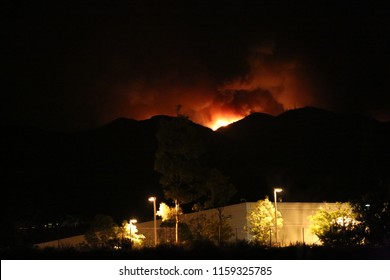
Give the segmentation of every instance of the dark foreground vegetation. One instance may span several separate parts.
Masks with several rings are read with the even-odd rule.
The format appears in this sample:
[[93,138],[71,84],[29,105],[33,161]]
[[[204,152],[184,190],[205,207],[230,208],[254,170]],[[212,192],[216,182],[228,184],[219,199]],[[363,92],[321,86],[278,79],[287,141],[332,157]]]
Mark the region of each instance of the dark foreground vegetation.
[[49,248],[43,249],[23,248],[1,251],[1,259],[18,260],[92,260],[117,260],[132,259],[136,260],[171,259],[171,260],[180,259],[188,260],[195,259],[241,259],[258,259],[281,260],[359,260],[390,260],[390,246],[374,247],[359,246],[353,247],[332,247],[299,245],[277,248],[272,248],[252,245],[247,243],[239,243],[222,246],[216,246],[208,242],[195,244],[188,246],[163,245],[156,248],[147,248],[131,250],[119,250],[115,251],[102,249],[96,250],[81,251],[73,248],[65,248],[61,249]]

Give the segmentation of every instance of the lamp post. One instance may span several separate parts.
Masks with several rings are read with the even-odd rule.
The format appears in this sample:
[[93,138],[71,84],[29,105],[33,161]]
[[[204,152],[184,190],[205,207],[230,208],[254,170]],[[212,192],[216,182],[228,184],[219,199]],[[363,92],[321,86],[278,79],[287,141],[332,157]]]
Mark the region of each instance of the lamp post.
[[277,226],[277,193],[281,192],[284,190],[281,188],[274,188],[274,200],[275,216],[275,241],[277,245],[278,243]]
[[157,245],[157,229],[156,212],[156,197],[149,197],[148,201],[153,202],[154,214],[154,241],[156,247]]
[[131,248],[133,247],[132,232],[132,227],[136,222],[137,224],[137,220],[135,219],[130,219],[129,224],[129,230],[130,240],[130,244]]

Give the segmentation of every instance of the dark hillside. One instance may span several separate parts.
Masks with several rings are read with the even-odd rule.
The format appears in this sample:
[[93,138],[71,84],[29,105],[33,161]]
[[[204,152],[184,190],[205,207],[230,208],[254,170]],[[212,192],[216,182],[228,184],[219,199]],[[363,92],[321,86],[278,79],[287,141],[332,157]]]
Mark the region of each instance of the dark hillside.
[[[343,201],[357,197],[368,191],[388,190],[390,179],[390,125],[357,115],[338,114],[314,108],[304,108],[290,111],[276,117],[258,113],[216,131],[194,124],[204,141],[207,151],[203,158],[203,165],[220,168],[231,180],[238,190],[233,202],[243,199],[254,201],[268,195],[272,197],[272,187],[283,186],[285,190],[280,197],[286,201]],[[0,161],[2,170],[1,183],[3,187],[2,208],[5,218],[33,224],[70,215],[88,217],[98,214],[109,214],[119,221],[125,218],[152,219],[152,208],[146,197],[156,195],[160,202],[163,198],[158,175],[154,170],[154,159],[157,146],[156,134],[160,120],[172,117],[157,116],[143,121],[119,119],[99,128],[72,134],[54,133],[31,128],[13,127],[2,127],[3,135],[0,141],[1,147]]]

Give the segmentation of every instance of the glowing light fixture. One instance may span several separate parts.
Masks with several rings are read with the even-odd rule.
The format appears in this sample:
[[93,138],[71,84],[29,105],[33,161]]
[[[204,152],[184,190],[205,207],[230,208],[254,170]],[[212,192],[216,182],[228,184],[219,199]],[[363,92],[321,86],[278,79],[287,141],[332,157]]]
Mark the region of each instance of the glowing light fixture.
[[137,221],[136,219],[130,219],[129,222],[129,229],[130,243],[132,247],[133,243],[132,232],[132,227],[136,227],[135,226],[134,224],[138,222]]
[[281,188],[274,188],[274,200],[275,216],[275,243],[278,244],[277,225],[277,193],[281,192],[284,190]]
[[149,197],[148,201],[153,202],[154,216],[154,241],[156,247],[157,245],[157,229],[156,212],[156,197]]

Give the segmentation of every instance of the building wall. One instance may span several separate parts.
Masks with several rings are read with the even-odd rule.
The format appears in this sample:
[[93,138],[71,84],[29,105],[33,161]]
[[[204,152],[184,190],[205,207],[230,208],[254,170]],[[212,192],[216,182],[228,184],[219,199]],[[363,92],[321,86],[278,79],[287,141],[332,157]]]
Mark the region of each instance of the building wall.
[[[314,215],[319,207],[324,207],[325,203],[288,202],[277,202],[277,210],[281,212],[284,221],[283,223],[283,227],[278,233],[278,241],[283,247],[291,244],[302,243],[311,244],[319,242],[318,238],[310,232],[310,222],[308,218],[310,215]],[[243,203],[225,206],[223,210],[223,215],[231,217],[227,220],[233,231],[233,235],[230,241],[245,240],[251,240],[251,235],[244,229],[248,226],[247,221],[247,217],[250,212],[254,210],[256,206],[256,202],[245,202]],[[217,211],[215,208],[195,213],[184,214],[180,216],[180,221],[191,225],[191,220],[203,214],[209,217],[216,215]],[[153,221],[137,224],[140,233],[144,234],[147,240],[154,240],[153,229]],[[174,229],[164,235],[164,230],[170,230],[158,228],[158,239],[163,238],[160,236],[165,236],[165,239],[170,239],[172,242],[175,238],[175,234]],[[327,203],[330,208],[334,208],[337,205],[334,203]],[[157,220],[157,226],[159,227],[161,220]]]
[[62,248],[77,247],[82,244],[86,242],[84,235],[79,235],[71,237],[70,237],[41,243],[37,244],[35,244],[36,247],[40,249],[51,247],[56,248]]
[[310,228],[310,222],[308,218],[310,215],[314,215],[318,208],[325,205],[324,203],[308,203],[286,202],[281,202],[277,204],[277,209],[281,212],[284,222],[283,227],[278,234],[278,241],[283,245],[288,245],[298,243],[296,242],[311,244],[319,242],[318,237],[311,233]]
[[[223,212],[222,212],[225,217],[228,217],[227,221],[232,229],[233,233],[233,238],[232,236],[231,241],[248,239],[249,235],[247,233],[244,229],[247,224],[247,218],[246,220],[247,212],[247,206],[244,202],[240,204],[230,205],[223,208]],[[218,211],[215,209],[210,209],[204,211],[193,213],[182,215],[184,216],[180,219],[184,222],[190,223],[191,219],[199,215],[204,214],[209,218],[218,215]]]
[[[316,212],[319,207],[325,207],[325,203],[288,202],[287,202],[277,202],[277,210],[281,212],[283,220],[283,227],[278,233],[278,242],[283,246],[287,246],[291,244],[302,243],[311,244],[319,242],[317,237],[310,232],[310,222],[308,217]],[[230,241],[247,240],[251,240],[251,235],[244,230],[248,226],[247,221],[247,217],[252,210],[256,208],[256,202],[245,202],[243,203],[225,206],[223,210],[223,215],[230,218],[227,220],[233,231],[233,235]],[[47,242],[35,245],[40,248],[49,247],[61,247],[76,246],[85,241],[84,235],[81,235]],[[145,235],[144,245],[149,246],[154,246],[154,220],[136,224],[139,234]],[[175,241],[175,228],[160,228],[161,220],[157,220],[157,235],[159,241]],[[180,216],[180,221],[191,225],[192,219],[204,214],[207,218],[217,214],[216,208],[194,213],[184,214]],[[336,203],[326,203],[331,208],[336,208]]]

